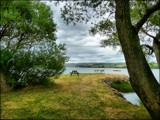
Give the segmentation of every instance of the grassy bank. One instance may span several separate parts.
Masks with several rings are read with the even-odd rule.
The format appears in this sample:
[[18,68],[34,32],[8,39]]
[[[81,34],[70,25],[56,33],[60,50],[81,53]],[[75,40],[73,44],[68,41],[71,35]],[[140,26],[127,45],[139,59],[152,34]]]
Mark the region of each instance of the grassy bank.
[[42,86],[38,86],[34,87],[30,86],[19,91],[7,93],[1,95],[1,118],[4,119],[149,119],[150,117],[146,110],[143,106],[138,107],[131,104],[114,94],[112,90],[106,85],[102,83],[101,79],[109,77],[123,77],[119,75],[103,74],[81,74],[79,77],[75,75],[71,76],[67,75],[63,75],[59,78],[54,80],[54,87],[46,88]]
[[112,87],[118,90],[119,91],[126,93],[129,92],[134,92],[134,91],[130,83],[126,81],[115,80],[115,82],[114,80],[111,84],[111,88]]

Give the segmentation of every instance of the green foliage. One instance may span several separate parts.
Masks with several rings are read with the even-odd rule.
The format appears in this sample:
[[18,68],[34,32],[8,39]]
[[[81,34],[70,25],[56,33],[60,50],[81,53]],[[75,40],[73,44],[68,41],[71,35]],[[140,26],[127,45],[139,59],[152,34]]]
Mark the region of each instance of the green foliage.
[[25,51],[24,49],[20,50],[18,50],[14,55],[12,51],[6,50],[0,53],[2,53],[1,69],[3,73],[7,76],[7,83],[13,88],[17,88],[29,85],[45,84],[44,85],[48,86],[49,82],[47,81],[46,80],[47,77],[51,77],[52,76],[57,77],[61,74],[62,74],[65,68],[64,69],[64,64],[67,59],[67,58],[65,55],[65,49],[64,45],[60,45],[58,46],[54,43],[48,42],[48,46],[47,43],[41,43],[46,44],[47,46],[47,48],[40,46],[38,51]]
[[96,32],[98,32],[102,34],[112,33],[114,31],[115,27],[114,23],[110,20],[108,19],[106,20],[101,21],[96,25],[94,25],[96,26],[92,28],[91,31],[92,34],[96,34]]
[[[118,47],[116,46],[121,47],[116,30],[117,32],[115,25],[115,20],[113,19],[105,18],[107,19],[103,20],[96,24],[90,29],[90,33],[95,34],[93,35],[98,34],[102,35],[107,38],[101,40],[101,44],[103,47],[108,46],[113,47],[113,49],[117,48]],[[155,49],[157,48],[153,47],[153,41],[155,41],[154,37],[155,39],[156,35],[158,40],[159,28],[160,24],[159,19],[160,11],[156,11],[151,15],[143,26],[139,33],[139,35],[141,42],[142,45],[148,45]],[[152,1],[141,1],[137,0],[139,1],[132,1],[130,2],[131,6],[130,12],[132,24],[135,25],[142,17],[145,13],[146,13],[147,9],[151,8],[158,0]],[[142,47],[143,52],[148,62],[149,62],[154,55],[149,54],[150,49],[149,49],[145,46],[146,47]],[[157,55],[156,55],[157,63],[159,58],[158,59]],[[111,9],[112,6],[107,6]],[[159,49],[157,50],[153,50],[155,51],[159,51]],[[160,54],[155,52],[154,52],[155,54]],[[156,34],[153,34],[153,30],[154,32]],[[108,18],[110,16],[109,14]],[[110,13],[112,13],[111,11]],[[146,36],[147,34],[147,38]]]
[[119,91],[124,92],[134,92],[134,91],[130,83],[126,81],[124,81],[116,80],[112,82],[111,85],[111,86]]
[[53,21],[53,18],[52,13],[49,7],[42,3],[37,1],[33,1],[27,0],[29,1],[12,1],[11,4],[8,5],[7,8],[4,6],[2,7],[1,16],[1,20],[0,25],[2,29],[1,30],[1,41],[3,41],[2,43],[6,45],[4,46],[14,49],[20,48],[18,47],[22,46],[30,46],[32,42],[39,41],[44,40],[42,39],[55,40],[56,38],[55,32],[56,30],[56,25]]
[[[131,10],[130,8],[131,12],[130,10],[131,15],[131,19],[133,24],[137,23],[142,16],[144,15],[147,10],[148,9],[152,7],[154,3],[155,4],[157,1],[158,3],[158,0],[150,1],[142,1],[138,0],[136,1],[132,1],[131,4]],[[147,26],[148,28],[152,27],[159,26],[160,22],[159,24],[159,19],[158,19],[160,11],[157,11],[153,13],[148,19],[148,21],[146,21]],[[155,28],[151,28],[150,30],[154,30],[155,32]]]
[[49,7],[42,3],[37,1],[25,0],[27,1],[10,1],[10,5],[5,2],[1,1],[1,5],[2,11],[1,10],[0,32],[1,34],[0,39],[1,45],[0,43],[1,51],[0,49],[1,55],[1,71],[6,77],[6,82],[14,89],[22,87],[29,85],[33,85],[42,84],[46,86],[50,86],[51,84],[47,78],[52,76],[57,77],[64,71],[64,64],[66,60],[67,62],[68,57],[66,57],[66,50],[65,45],[61,44],[57,45],[55,41],[57,36],[55,35],[56,29],[56,24],[54,23],[52,13]]
[[99,34],[103,36],[107,36],[105,35],[109,36],[105,39],[102,39],[101,42],[101,44],[103,47],[108,46],[115,48],[118,46],[120,46],[120,43],[119,42],[117,33],[116,32],[115,33],[116,29],[114,21],[112,21],[108,19],[104,20],[101,21],[93,27],[92,26],[89,32],[94,35],[98,33]]

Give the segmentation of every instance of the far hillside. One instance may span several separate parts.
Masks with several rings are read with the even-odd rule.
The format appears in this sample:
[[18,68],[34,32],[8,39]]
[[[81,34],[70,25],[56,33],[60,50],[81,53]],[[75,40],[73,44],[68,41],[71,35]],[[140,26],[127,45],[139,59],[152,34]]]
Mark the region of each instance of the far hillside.
[[[126,63],[66,63],[66,67],[82,67],[97,68],[126,68]],[[151,68],[154,68],[158,69],[158,64],[154,62],[150,63],[149,64]]]
[[126,64],[124,63],[67,63],[66,66],[69,67],[85,67],[98,68],[126,68]]

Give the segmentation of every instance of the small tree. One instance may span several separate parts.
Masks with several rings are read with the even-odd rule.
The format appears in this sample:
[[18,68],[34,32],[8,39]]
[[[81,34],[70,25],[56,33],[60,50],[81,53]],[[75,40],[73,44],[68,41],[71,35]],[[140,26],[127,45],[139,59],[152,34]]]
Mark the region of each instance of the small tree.
[[49,7],[44,4],[40,2],[36,2],[28,0],[29,1],[9,1],[9,4],[6,3],[6,1],[1,1],[1,7],[2,9],[0,27],[1,41],[1,70],[0,72],[4,74],[6,78],[7,83],[14,88],[24,87],[25,86],[30,85],[43,84],[47,85],[48,83],[46,79],[51,76],[56,77],[63,73],[64,69],[65,69],[64,65],[68,58],[66,55],[66,51],[65,46],[61,44],[59,45],[56,44],[56,34],[55,36],[56,28],[56,24],[54,23],[52,13]]

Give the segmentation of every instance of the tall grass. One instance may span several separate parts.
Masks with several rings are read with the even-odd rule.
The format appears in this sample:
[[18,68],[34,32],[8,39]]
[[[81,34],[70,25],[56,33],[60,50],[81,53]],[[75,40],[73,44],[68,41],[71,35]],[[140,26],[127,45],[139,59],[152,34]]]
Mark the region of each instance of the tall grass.
[[116,80],[112,82],[111,85],[111,86],[119,91],[126,93],[129,92],[134,92],[134,91],[130,83],[127,81]]

